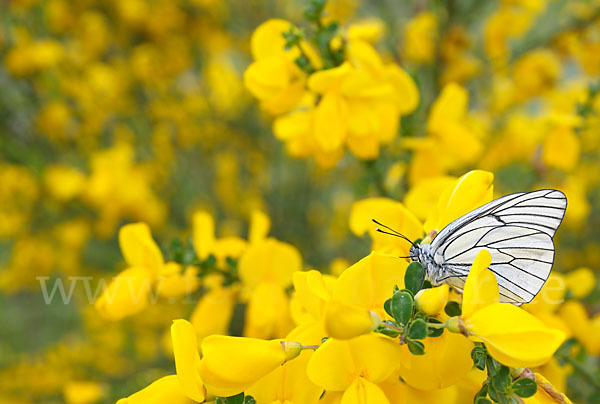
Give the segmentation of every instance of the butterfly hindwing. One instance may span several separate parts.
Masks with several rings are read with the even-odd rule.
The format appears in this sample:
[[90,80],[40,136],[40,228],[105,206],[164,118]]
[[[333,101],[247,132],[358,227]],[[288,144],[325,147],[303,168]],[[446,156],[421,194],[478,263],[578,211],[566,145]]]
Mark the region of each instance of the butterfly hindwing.
[[554,260],[554,247],[552,238],[561,222],[566,208],[566,197],[559,190],[542,190],[533,192],[508,195],[491,202],[463,216],[443,229],[432,242],[432,251],[435,261],[444,268],[447,278],[445,282],[462,291],[466,276],[477,254],[484,248],[490,252],[492,259],[489,269],[496,274],[501,294],[501,301],[519,304],[531,301],[539,291],[548,277]]

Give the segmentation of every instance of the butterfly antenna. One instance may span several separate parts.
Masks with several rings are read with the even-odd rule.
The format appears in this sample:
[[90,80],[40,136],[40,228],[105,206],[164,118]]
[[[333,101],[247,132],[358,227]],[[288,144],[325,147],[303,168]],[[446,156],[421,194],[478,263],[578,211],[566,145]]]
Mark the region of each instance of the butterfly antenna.
[[374,219],[371,220],[377,225],[381,226],[390,231],[390,232],[385,231],[379,228],[376,228],[376,232],[377,231],[381,233],[393,236],[404,239],[410,243],[414,246],[416,246],[416,244],[408,238],[401,233],[381,223]]

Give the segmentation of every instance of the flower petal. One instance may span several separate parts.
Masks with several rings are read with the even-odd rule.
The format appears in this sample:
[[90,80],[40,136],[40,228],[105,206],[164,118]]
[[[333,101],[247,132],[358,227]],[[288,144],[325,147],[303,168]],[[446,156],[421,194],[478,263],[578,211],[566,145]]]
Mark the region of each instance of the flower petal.
[[548,327],[535,317],[519,307],[510,304],[498,303],[481,308],[465,320],[466,329],[476,340],[484,342],[491,355],[500,362],[508,366],[517,367],[532,367],[541,365],[547,362],[565,339],[564,332]]
[[393,256],[373,252],[344,271],[335,283],[332,295],[335,300],[349,304],[355,305],[377,313],[382,318],[389,318],[383,309],[384,302],[392,295],[394,286],[404,288],[404,276],[407,265],[406,261]]
[[354,381],[346,390],[342,397],[340,404],[388,404],[390,403],[383,391],[375,384],[362,377],[358,377]]
[[499,302],[499,289],[496,277],[488,268],[491,263],[491,254],[486,250],[481,250],[476,257],[471,267],[464,286],[461,318],[467,318],[480,309],[488,305]]
[[283,344],[278,340],[263,340],[251,338],[211,335],[204,339],[201,346],[203,356],[200,369],[202,378],[209,392],[219,396],[229,396],[239,394],[286,361],[287,357]]
[[168,402],[171,404],[191,404],[195,402],[183,393],[180,383],[176,375],[171,375],[160,378],[148,386],[126,398],[121,399],[117,401],[117,404],[161,404]]
[[161,252],[158,246],[152,238],[149,226],[145,223],[139,223],[129,224],[122,227],[119,232],[119,242],[122,253],[127,263],[131,266],[145,267],[152,271],[156,275],[165,263]]
[[308,375],[312,382],[322,387],[326,390],[341,391],[346,390],[358,376],[362,376],[374,383],[381,382],[390,376],[397,366],[400,351],[398,345],[394,340],[378,334],[368,334],[349,340],[338,340],[330,338],[318,348],[311,358],[307,369]]
[[171,334],[177,375],[182,389],[188,397],[199,402],[203,402],[205,398],[205,389],[199,373],[200,367],[200,358],[198,350],[198,344],[195,330],[192,324],[185,320],[180,319],[174,321],[171,327]]

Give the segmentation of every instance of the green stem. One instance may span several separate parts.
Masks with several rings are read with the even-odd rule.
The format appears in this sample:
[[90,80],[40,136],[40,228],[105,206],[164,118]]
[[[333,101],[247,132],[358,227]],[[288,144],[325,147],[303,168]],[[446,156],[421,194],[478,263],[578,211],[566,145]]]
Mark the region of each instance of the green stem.
[[428,321],[427,325],[429,328],[438,329],[442,329],[447,327],[446,323],[429,323]]

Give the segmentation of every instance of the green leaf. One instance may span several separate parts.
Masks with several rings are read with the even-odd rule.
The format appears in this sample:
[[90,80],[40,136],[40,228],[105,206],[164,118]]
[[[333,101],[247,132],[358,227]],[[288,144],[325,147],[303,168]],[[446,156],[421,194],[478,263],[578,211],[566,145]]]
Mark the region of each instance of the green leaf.
[[392,299],[390,298],[384,302],[384,309],[387,314],[392,317],[393,317],[393,312],[392,314],[391,307]]
[[413,295],[417,293],[421,288],[424,280],[424,269],[421,263],[414,261],[407,266],[404,281],[405,279],[405,288],[411,291]]
[[486,398],[488,393],[488,386],[487,379],[482,385],[481,389],[475,394],[474,400],[475,404],[479,398]]
[[408,332],[408,337],[412,339],[423,339],[427,337],[428,327],[426,323],[422,319],[418,319],[413,321],[410,325]]
[[499,394],[498,394],[496,389],[491,385],[488,385],[488,396],[495,402],[499,402]]
[[532,380],[528,378],[521,378],[517,380],[512,384],[512,389],[514,393],[523,398],[527,398],[532,396],[536,393],[537,389],[537,384]]
[[480,370],[485,370],[486,364],[486,360],[487,354],[484,347],[479,346],[475,346],[471,352],[471,357],[473,361],[475,367],[479,369]]
[[243,404],[256,404],[256,400],[251,396],[245,396]]
[[407,343],[410,352],[414,355],[424,355],[425,351],[425,349],[424,344],[420,341],[408,340]]
[[311,0],[304,12],[305,18],[310,21],[315,23],[320,22],[320,20],[326,4],[326,0]]
[[483,397],[479,397],[475,402],[475,404],[492,404],[492,401],[487,398]]
[[452,317],[461,315],[461,310],[460,306],[457,302],[453,301],[449,301],[446,305],[444,310],[448,316]]
[[[429,328],[428,326],[429,331],[428,332],[428,336],[433,338],[441,336],[443,334],[444,330],[443,328]],[[432,323],[438,324],[442,324],[442,322],[435,318],[431,317],[427,319],[427,322]]]
[[496,370],[496,371],[492,377],[492,383],[497,390],[501,391],[505,391],[508,386],[509,386],[511,382],[510,375],[510,368],[501,364]]
[[414,304],[413,298],[408,291],[403,290],[398,292],[393,295],[391,303],[391,307],[392,315],[399,324],[403,326],[407,325],[410,320],[412,316]]
[[212,269],[215,268],[217,261],[217,260],[215,256],[216,255],[210,254],[204,262],[207,266],[207,267]]
[[244,392],[239,394],[234,396],[226,397],[218,397],[216,400],[216,404],[245,404]]
[[[382,324],[376,331],[377,332],[391,337],[395,337],[399,336],[402,332],[402,330],[398,329],[390,328],[386,327]],[[384,324],[388,324],[393,327],[396,327],[396,324],[391,321],[384,321]]]
[[169,247],[170,252],[171,260],[181,264],[184,260],[185,250],[184,246],[182,242],[179,238],[173,238],[170,244],[170,249]]

